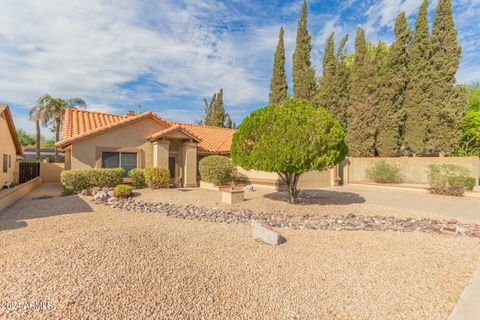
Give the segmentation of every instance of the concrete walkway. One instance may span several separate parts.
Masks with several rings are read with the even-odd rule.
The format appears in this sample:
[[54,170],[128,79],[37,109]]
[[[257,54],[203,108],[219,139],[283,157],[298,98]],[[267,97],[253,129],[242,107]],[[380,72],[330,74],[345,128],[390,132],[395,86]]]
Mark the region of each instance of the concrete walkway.
[[478,320],[480,316],[480,262],[477,267],[476,271],[463,292],[458,301],[453,311],[448,320]]
[[454,218],[465,219],[471,220],[480,223],[480,198],[472,198],[444,196],[414,191],[385,189],[381,189],[377,187],[361,186],[350,186],[333,187],[328,189],[336,191],[354,193],[364,198],[366,204],[371,204],[416,211],[420,212],[424,212],[446,216]]

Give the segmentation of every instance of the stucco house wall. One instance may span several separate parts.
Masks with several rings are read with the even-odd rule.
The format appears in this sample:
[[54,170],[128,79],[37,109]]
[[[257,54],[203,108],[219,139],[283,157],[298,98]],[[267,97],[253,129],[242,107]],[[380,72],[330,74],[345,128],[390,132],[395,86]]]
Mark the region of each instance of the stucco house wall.
[[[5,105],[1,105],[2,109],[0,115],[0,188],[7,184],[15,182],[16,164],[16,160],[18,152],[15,144],[13,140],[18,138],[12,137],[11,130],[7,121],[7,117],[10,117],[9,111]],[[4,172],[3,167],[3,160],[5,154],[8,162],[7,165],[7,170],[8,171]]]
[[[148,118],[120,127],[111,129],[86,139],[75,142],[71,145],[71,160],[66,160],[71,169],[93,168],[100,167],[101,163],[100,159],[102,151],[138,151],[140,158],[138,162],[138,167],[151,167],[153,164],[153,146],[147,137],[161,130],[167,128],[153,119]],[[66,158],[70,156],[68,150],[65,154]]]

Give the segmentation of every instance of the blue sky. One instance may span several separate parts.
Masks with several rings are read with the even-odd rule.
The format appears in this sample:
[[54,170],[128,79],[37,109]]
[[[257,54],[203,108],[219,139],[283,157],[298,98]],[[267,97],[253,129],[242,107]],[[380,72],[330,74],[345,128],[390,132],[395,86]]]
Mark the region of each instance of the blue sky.
[[[27,118],[28,110],[40,95],[46,93],[60,97],[80,97],[86,100],[91,110],[123,114],[141,104],[143,111],[153,111],[170,120],[190,122],[201,119],[203,111],[202,98],[208,98],[220,88],[224,88],[224,97],[226,109],[237,123],[251,111],[264,105],[267,101],[273,56],[280,26],[284,25],[287,57],[287,71],[290,83],[291,57],[294,49],[296,26],[302,1],[246,0],[214,1],[208,0],[161,0],[157,1],[97,0],[67,1],[41,0],[0,0],[0,69],[3,75],[0,81],[0,103],[10,103],[17,127],[33,132],[34,126]],[[355,28],[364,26],[369,40],[392,42],[392,25],[400,11],[405,10],[412,26],[421,0],[339,0],[335,1],[309,0],[308,5],[308,26],[313,42],[312,61],[320,75],[322,51],[329,33],[335,32],[336,43],[346,34],[351,35],[348,48],[351,53]],[[461,67],[457,75],[458,82],[469,83],[480,80],[480,26],[477,21],[480,14],[480,0],[453,0],[454,13],[463,51]],[[431,17],[436,5],[435,0],[430,3]]]

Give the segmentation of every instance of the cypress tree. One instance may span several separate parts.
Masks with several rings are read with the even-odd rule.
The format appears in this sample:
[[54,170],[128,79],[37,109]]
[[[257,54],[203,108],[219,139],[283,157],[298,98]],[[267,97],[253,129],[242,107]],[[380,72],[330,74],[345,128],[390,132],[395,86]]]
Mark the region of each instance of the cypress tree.
[[375,65],[370,56],[365,37],[364,30],[358,27],[355,42],[355,53],[349,80],[349,104],[347,111],[348,123],[346,133],[346,138],[349,148],[351,156],[370,156],[374,154],[376,127],[376,113],[375,80]]
[[431,117],[429,125],[427,149],[443,153],[449,155],[457,148],[462,129],[462,112],[466,102],[466,93],[463,87],[456,87],[455,75],[459,66],[461,54],[461,48],[457,40],[457,32],[454,25],[454,21],[452,13],[452,5],[450,0],[439,0],[434,17],[431,40],[431,73],[432,77],[431,104]]
[[335,86],[335,63],[334,40],[334,32],[328,37],[324,52],[322,67],[322,75],[320,79],[318,89],[314,101],[315,106],[325,107],[331,114],[336,115],[337,111],[336,105],[337,101]]
[[228,128],[233,128],[233,124],[230,116],[227,112],[226,117],[225,127]]
[[349,102],[349,76],[350,72],[347,59],[346,51],[345,47],[348,40],[348,34],[340,41],[335,58],[335,74],[334,83],[335,93],[336,109],[334,114],[341,123],[344,129],[347,127],[347,109]]
[[409,79],[405,96],[404,107],[406,118],[404,130],[404,147],[410,152],[416,154],[420,154],[424,152],[426,148],[427,126],[430,120],[430,85],[431,87],[430,44],[428,22],[427,16],[428,12],[428,0],[424,0],[419,10],[415,24],[415,30],[409,51],[408,72],[408,79]]
[[314,98],[316,91],[316,86],[315,71],[311,65],[310,56],[312,48],[311,41],[311,37],[308,32],[307,27],[307,21],[306,0],[303,0],[301,15],[298,23],[296,39],[296,47],[293,56],[293,68],[292,73],[294,97],[298,99],[304,99],[310,101]]
[[379,156],[390,156],[395,155],[401,146],[401,137],[403,129],[404,115],[403,105],[404,97],[408,82],[408,75],[407,71],[408,55],[407,51],[410,37],[410,33],[405,12],[402,12],[397,18],[395,25],[394,31],[396,38],[389,48],[384,73],[378,85],[379,95],[378,93],[380,119],[376,146]]
[[278,43],[275,52],[274,57],[274,61],[271,80],[270,85],[269,104],[275,105],[279,105],[283,103],[287,98],[287,93],[288,87],[286,78],[285,65],[285,59],[284,36],[284,30],[282,26],[280,29]]

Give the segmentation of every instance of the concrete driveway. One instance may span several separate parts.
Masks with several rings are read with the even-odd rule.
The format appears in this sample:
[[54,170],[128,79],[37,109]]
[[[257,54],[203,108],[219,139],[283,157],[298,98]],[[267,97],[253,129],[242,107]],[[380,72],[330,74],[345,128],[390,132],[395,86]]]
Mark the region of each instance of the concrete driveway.
[[396,190],[388,189],[383,189],[376,187],[350,185],[328,188],[334,191],[357,194],[365,199],[365,204],[370,204],[415,211],[420,212],[424,212],[456,218],[471,220],[480,223],[480,198],[457,197],[436,195],[419,191]]

